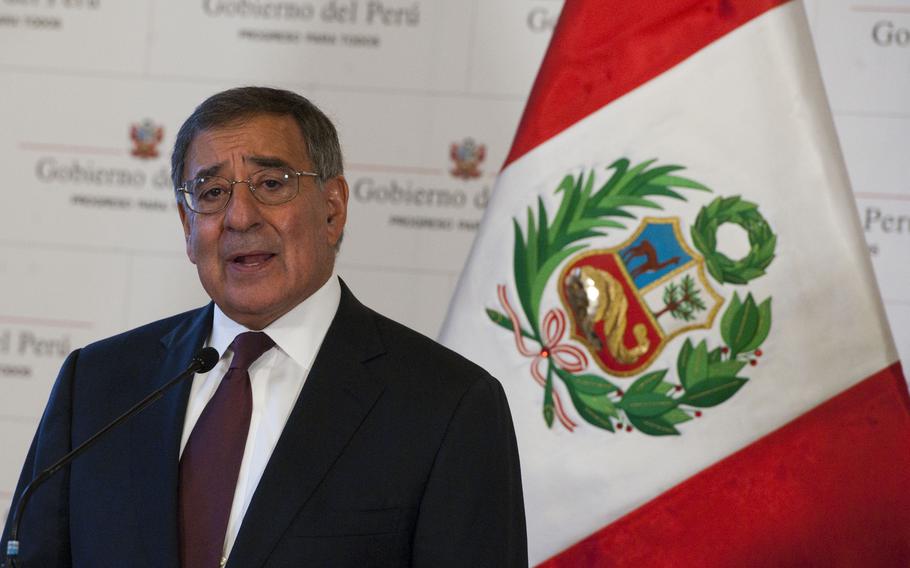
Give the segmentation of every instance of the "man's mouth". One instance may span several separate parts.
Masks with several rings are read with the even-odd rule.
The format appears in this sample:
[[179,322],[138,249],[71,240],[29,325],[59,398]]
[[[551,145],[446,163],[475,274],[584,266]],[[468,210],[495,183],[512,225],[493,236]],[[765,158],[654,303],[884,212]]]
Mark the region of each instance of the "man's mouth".
[[269,253],[255,253],[253,254],[249,254],[239,255],[230,260],[232,263],[241,267],[254,268],[263,264],[276,255]]

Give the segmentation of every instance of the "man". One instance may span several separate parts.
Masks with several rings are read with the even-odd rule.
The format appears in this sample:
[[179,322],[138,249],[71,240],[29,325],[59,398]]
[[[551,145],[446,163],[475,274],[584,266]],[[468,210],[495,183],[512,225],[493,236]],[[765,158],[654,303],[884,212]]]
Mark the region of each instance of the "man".
[[202,567],[309,566],[526,566],[525,529],[517,451],[509,410],[500,385],[480,368],[420,335],[365,308],[334,275],[334,260],[346,220],[348,194],[335,128],[308,100],[287,91],[248,87],[221,92],[202,103],[181,128],[173,151],[172,170],[188,255],[213,303],[206,307],[156,322],[77,350],[65,361],[26,461],[16,499],[28,480],[155,388],[180,372],[200,346],[211,345],[223,355],[215,368],[178,387],[88,451],[34,494],[22,522],[20,566]]

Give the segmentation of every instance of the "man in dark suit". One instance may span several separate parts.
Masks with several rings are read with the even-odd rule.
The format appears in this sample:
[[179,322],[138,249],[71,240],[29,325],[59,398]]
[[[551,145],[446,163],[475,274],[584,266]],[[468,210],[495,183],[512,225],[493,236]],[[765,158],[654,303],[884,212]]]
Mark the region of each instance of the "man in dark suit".
[[215,368],[170,391],[164,398],[109,435],[35,493],[22,520],[20,566],[159,567],[362,566],[527,566],[526,537],[517,449],[507,402],[499,383],[471,362],[361,305],[334,274],[334,260],[346,219],[348,195],[335,128],[308,100],[286,91],[250,87],[221,92],[199,106],[178,133],[171,165],[189,256],[214,303],[75,350],[63,365],[26,461],[14,504],[28,480],[144,396],[181,371],[200,347],[210,344],[223,354]]

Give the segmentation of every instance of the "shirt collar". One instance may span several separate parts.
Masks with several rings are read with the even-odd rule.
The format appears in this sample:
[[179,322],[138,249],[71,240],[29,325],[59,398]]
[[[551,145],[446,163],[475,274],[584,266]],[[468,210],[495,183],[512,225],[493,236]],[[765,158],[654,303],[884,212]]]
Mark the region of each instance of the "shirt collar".
[[[310,296],[262,330],[267,333],[280,349],[304,369],[310,368],[339,306],[341,293],[341,288],[337,276],[333,273],[323,286]],[[216,349],[223,357],[234,338],[241,333],[251,330],[229,318],[219,307],[215,304],[212,330],[208,345]]]

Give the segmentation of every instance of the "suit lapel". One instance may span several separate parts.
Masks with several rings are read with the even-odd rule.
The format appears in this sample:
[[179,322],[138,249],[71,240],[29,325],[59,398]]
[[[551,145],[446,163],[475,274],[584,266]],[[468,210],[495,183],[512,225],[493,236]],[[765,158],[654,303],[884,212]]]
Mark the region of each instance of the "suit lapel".
[[384,352],[371,312],[359,303],[342,282],[342,294],[339,308],[302,390],[251,501],[229,559],[229,567],[250,567],[262,565],[298,512],[308,500],[341,453],[380,395],[384,386],[377,378],[369,375],[363,363]]
[[[143,529],[141,545],[151,566],[178,566],[177,500],[179,447],[191,382],[189,378],[168,391],[164,396],[133,419],[130,434],[131,475],[137,516]],[[211,328],[213,306],[209,304],[181,322],[170,332],[161,338],[158,361],[148,363],[152,370],[151,380],[146,383],[149,392],[161,386],[184,370],[195,353],[204,345]]]

